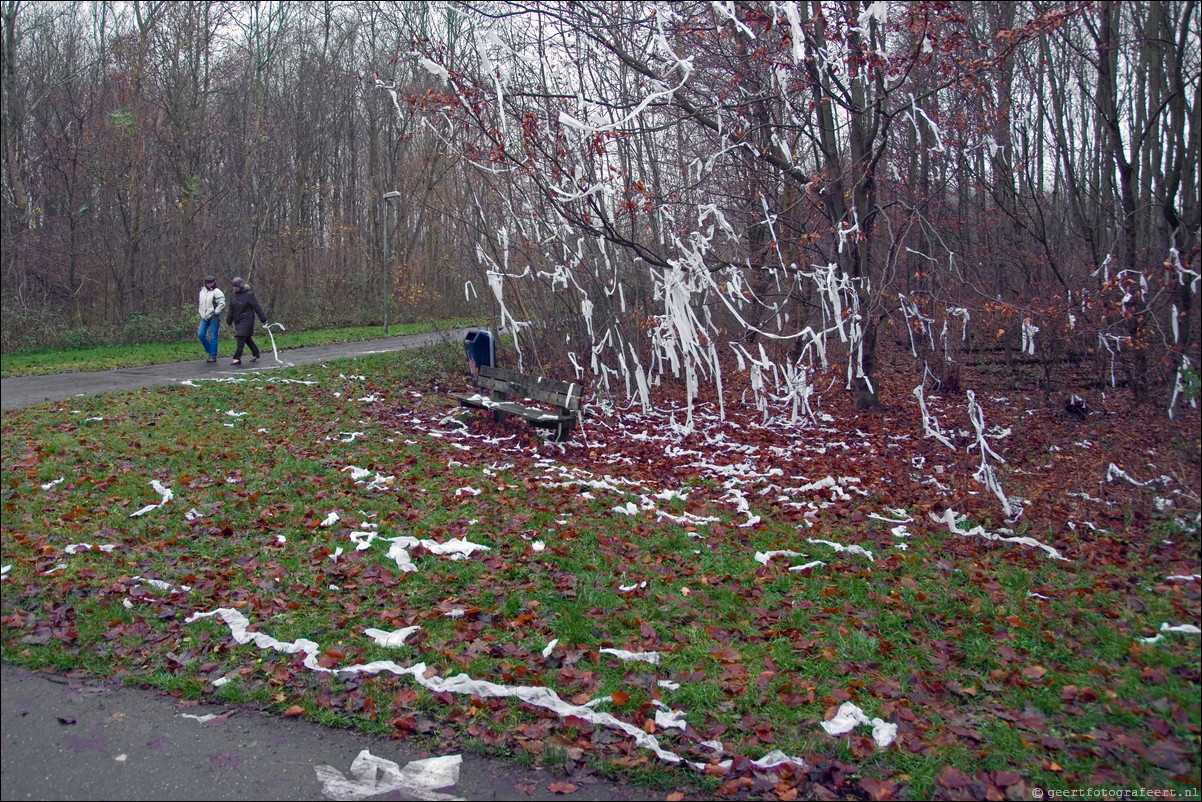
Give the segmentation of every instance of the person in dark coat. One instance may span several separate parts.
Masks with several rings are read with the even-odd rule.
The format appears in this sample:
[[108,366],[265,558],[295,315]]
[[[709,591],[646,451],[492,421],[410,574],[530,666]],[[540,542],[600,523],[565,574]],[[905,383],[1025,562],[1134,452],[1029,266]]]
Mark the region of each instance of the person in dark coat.
[[256,297],[242,278],[237,277],[232,280],[233,291],[228,307],[227,324],[235,326],[236,348],[231,365],[240,365],[244,347],[248,345],[252,353],[251,362],[258,361],[260,352],[253,338],[255,316],[265,325],[266,316]]

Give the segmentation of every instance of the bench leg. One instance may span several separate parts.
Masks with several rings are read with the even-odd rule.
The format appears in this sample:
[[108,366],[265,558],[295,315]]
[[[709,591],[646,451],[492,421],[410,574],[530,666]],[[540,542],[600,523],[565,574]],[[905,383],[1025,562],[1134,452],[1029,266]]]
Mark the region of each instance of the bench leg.
[[[492,412],[493,421],[497,422],[502,422],[506,420],[508,416],[508,413],[494,409]],[[494,391],[491,396],[492,400],[498,402],[504,402],[509,400],[507,393],[499,391]]]
[[553,439],[554,442],[565,442],[569,440],[571,431],[573,427],[573,422],[559,422],[556,427]]

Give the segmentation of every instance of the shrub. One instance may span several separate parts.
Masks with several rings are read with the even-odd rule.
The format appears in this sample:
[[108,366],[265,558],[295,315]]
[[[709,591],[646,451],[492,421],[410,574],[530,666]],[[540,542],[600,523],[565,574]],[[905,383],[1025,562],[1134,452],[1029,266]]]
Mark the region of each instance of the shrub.
[[140,314],[131,316],[124,324],[121,334],[121,343],[129,344],[178,341],[192,335],[195,317],[193,308],[189,305],[173,314],[157,315]]
[[104,339],[87,328],[74,328],[63,331],[59,338],[62,347],[71,349],[87,347],[101,342]]

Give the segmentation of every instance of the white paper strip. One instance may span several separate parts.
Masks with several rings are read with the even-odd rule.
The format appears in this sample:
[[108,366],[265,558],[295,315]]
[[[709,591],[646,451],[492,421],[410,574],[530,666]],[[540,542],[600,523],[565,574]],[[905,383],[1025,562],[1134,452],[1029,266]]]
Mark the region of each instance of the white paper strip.
[[399,793],[403,796],[426,800],[457,800],[462,798],[446,794],[436,793],[435,789],[457,785],[462,761],[460,754],[411,761],[402,769],[397,763],[373,755],[366,749],[361,751],[351,764],[349,778],[329,765],[314,766],[317,779],[323,783],[323,797],[335,800],[357,800],[388,793]]
[[658,652],[649,651],[639,652],[631,652],[626,650],[611,648],[603,648],[598,651],[604,654],[608,654],[614,656],[623,661],[640,661],[655,664],[659,662],[660,656]]
[[848,732],[858,725],[871,725],[873,729],[873,737],[878,747],[884,748],[890,745],[896,737],[897,731],[897,725],[888,723],[879,718],[869,719],[858,706],[850,702],[844,702],[831,720],[820,722],[823,729],[830,735],[840,735]]
[[373,638],[378,645],[388,648],[396,648],[404,645],[407,638],[414,633],[420,630],[420,626],[415,625],[398,629],[390,632],[374,628],[364,630],[365,634]]

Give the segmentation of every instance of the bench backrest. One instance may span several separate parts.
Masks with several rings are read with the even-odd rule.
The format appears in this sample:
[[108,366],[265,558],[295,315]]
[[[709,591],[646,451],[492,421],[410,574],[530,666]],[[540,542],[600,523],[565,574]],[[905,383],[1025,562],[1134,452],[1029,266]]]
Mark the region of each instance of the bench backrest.
[[481,388],[540,401],[573,411],[579,411],[581,407],[581,386],[573,383],[542,378],[495,367],[480,366],[474,382]]

